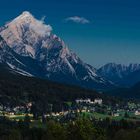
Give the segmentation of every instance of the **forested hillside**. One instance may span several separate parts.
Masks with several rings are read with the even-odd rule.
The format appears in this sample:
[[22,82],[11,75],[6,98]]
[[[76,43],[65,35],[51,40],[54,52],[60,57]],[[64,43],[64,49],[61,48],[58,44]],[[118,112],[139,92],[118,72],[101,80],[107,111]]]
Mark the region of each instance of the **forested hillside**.
[[0,102],[2,102],[5,104],[12,104],[10,105],[28,102],[32,101],[37,102],[48,103],[46,102],[52,103],[57,102],[72,101],[78,98],[88,98],[88,97],[92,99],[99,97],[105,99],[106,102],[114,102],[115,99],[108,97],[95,91],[89,90],[82,88],[74,86],[71,86],[60,84],[53,82],[45,80],[39,79],[33,77],[29,77],[23,76],[17,74],[11,70],[6,67],[8,66],[0,65]]

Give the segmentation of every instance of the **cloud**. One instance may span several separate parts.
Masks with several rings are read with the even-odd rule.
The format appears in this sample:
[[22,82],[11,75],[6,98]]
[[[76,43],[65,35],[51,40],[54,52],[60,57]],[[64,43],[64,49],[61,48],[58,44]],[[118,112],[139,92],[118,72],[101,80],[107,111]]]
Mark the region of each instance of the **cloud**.
[[35,22],[30,25],[30,29],[31,27],[32,29],[33,30],[42,36],[49,35],[50,35],[51,31],[53,30],[51,26],[50,25],[46,25],[44,21],[45,20],[45,16],[44,16],[40,19],[42,20],[35,20]]
[[91,22],[87,19],[83,17],[75,16],[71,17],[69,17],[65,19],[66,22],[70,22],[69,21],[76,23],[83,24],[87,24]]
[[45,23],[46,16],[43,16],[41,19],[42,23]]

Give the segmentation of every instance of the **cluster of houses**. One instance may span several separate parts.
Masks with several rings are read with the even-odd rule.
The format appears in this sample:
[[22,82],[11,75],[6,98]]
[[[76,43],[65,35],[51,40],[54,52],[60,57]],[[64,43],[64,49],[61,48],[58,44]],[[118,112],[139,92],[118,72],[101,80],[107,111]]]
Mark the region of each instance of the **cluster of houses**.
[[[54,116],[54,117],[61,116],[68,116],[74,114],[86,112],[93,113],[95,112],[103,114],[104,111],[104,114],[107,114],[114,117],[118,117],[122,115],[121,112],[130,112],[136,116],[140,116],[140,110],[138,106],[135,106],[131,108],[130,105],[126,105],[125,107],[117,106],[108,106],[104,104],[102,99],[101,98],[97,98],[92,101],[90,98],[86,98],[88,99],[76,99],[75,102],[74,106],[68,107],[70,108],[64,111],[63,108],[61,112],[52,112],[48,114],[45,114],[45,117]],[[8,114],[10,115],[14,115],[19,113],[20,114],[25,114],[25,112],[30,112],[32,105],[31,101],[24,106],[17,106],[13,108],[6,107],[4,111]],[[0,112],[1,114],[3,109],[0,105]]]
[[2,112],[4,112],[8,115],[12,115],[10,116],[17,114],[24,114],[26,112],[30,112],[32,104],[31,102],[30,102],[25,105],[26,106],[21,105],[13,107],[4,107],[0,105],[0,111]]
[[84,103],[93,104],[97,104],[102,105],[103,101],[103,100],[99,98],[100,99],[95,99],[94,101],[90,101],[92,100],[88,98],[89,99],[77,99],[76,102],[77,104]]

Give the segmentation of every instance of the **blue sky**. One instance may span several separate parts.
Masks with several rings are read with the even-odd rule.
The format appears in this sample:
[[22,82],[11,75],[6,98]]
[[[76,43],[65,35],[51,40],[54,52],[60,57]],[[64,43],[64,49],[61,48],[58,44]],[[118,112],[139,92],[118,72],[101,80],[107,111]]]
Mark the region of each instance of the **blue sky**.
[[86,62],[93,65],[93,66],[98,67],[104,64],[109,62],[113,62],[125,64],[132,63],[140,63],[140,4],[139,0],[2,0],[0,6],[0,25],[4,25],[5,22],[10,20],[14,18],[20,14],[24,11],[30,11],[36,18],[40,19],[44,16],[46,16],[45,22],[53,27],[53,32],[59,36],[68,44],[69,48],[75,52]]

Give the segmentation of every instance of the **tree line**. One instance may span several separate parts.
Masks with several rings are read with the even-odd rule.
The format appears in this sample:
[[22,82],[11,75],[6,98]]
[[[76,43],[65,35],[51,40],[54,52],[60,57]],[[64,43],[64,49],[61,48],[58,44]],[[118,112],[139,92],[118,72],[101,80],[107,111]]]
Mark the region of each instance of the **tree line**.
[[51,120],[47,120],[43,126],[41,127],[31,127],[31,122],[28,116],[26,116],[24,120],[25,121],[18,121],[20,122],[12,121],[11,121],[5,118],[1,118],[0,121],[0,140],[139,140],[140,138],[140,130],[139,125],[140,127],[140,122],[133,122],[124,120],[118,121],[113,121],[108,118],[104,120],[96,121],[91,121],[90,119],[84,118],[77,118],[77,119],[73,121],[69,121],[68,123],[61,123],[57,121]]

